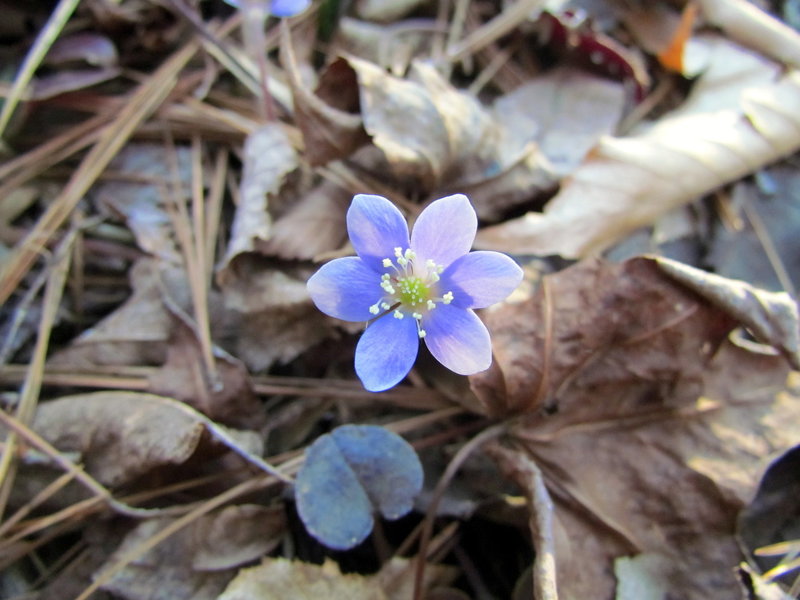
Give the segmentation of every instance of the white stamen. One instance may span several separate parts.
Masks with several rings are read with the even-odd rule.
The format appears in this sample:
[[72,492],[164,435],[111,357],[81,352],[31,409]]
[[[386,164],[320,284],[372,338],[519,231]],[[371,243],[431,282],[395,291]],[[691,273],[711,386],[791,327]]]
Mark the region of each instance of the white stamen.
[[421,313],[415,312],[413,314],[412,312],[412,317],[417,320],[420,320],[422,317]]
[[391,307],[388,303],[384,302],[383,302],[379,305],[385,310],[389,310]]
[[425,330],[420,328],[418,331],[419,338],[423,338],[426,336],[426,332]]
[[429,278],[431,282],[438,282],[440,279],[439,275],[436,271],[433,271],[429,272]]
[[392,266],[392,262],[391,259],[387,258],[384,258],[382,262],[383,266],[383,267],[387,268]]
[[436,304],[431,300],[427,300],[427,304],[426,305],[429,310],[432,310],[436,308]]
[[376,304],[369,307],[369,310],[371,314],[378,314],[380,310],[379,305],[379,303],[376,303]]
[[404,314],[400,311],[399,310],[395,310],[393,314],[394,318],[398,319],[402,319],[404,318]]
[[449,304],[451,303],[453,299],[453,295],[452,291],[449,291],[443,295],[442,300],[444,304]]

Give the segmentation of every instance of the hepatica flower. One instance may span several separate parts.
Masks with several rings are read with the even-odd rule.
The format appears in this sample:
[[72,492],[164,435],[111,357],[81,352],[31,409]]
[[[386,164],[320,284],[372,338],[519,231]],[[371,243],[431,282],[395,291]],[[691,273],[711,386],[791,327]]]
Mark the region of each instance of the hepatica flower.
[[323,313],[347,321],[369,321],[356,349],[355,369],[365,388],[371,391],[383,391],[399,383],[409,372],[417,357],[420,340],[424,341],[433,356],[446,367],[459,374],[468,375],[487,369],[492,362],[489,332],[472,309],[483,308],[505,299],[520,283],[523,272],[510,258],[497,252],[483,251],[470,252],[477,228],[477,216],[466,196],[457,194],[434,201],[419,215],[410,237],[406,221],[394,205],[381,196],[359,194],[355,196],[347,214],[347,231],[358,256],[335,259],[321,267],[309,280],[307,286],[312,300]]
[[225,2],[240,9],[249,4],[253,4],[264,5],[268,13],[277,17],[289,17],[294,16],[304,11],[311,4],[311,0],[273,0],[269,1],[265,0],[225,0]]

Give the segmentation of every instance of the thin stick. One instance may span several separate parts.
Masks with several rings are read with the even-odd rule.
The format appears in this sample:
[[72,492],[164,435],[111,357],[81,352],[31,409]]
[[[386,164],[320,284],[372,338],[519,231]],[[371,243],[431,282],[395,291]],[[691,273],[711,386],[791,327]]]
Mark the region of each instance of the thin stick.
[[757,237],[762,246],[771,265],[779,281],[786,292],[797,298],[796,289],[775,245],[768,231],[755,206],[750,201],[744,201],[743,206],[744,212],[750,222]]
[[558,600],[556,572],[555,547],[553,528],[553,503],[547,490],[541,470],[526,452],[508,450],[495,441],[486,447],[486,452],[497,461],[502,471],[522,488],[527,498],[529,507],[529,526],[534,544],[535,554],[532,572],[534,596],[535,600]]
[[519,0],[511,5],[504,11],[474,31],[461,41],[447,49],[447,59],[452,62],[460,61],[466,56],[484,48],[514,29],[522,22],[528,19],[533,10],[541,9],[544,4],[543,0]]
[[43,28],[40,32],[33,46],[26,57],[0,113],[0,138],[3,134],[17,105],[22,98],[25,90],[30,82],[34,73],[76,8],[80,0],[61,0]]
[[[28,368],[16,412],[16,418],[26,424],[31,421],[35,413],[41,389],[45,362],[51,333],[63,295],[70,264],[71,248],[76,236],[74,230],[60,243],[55,255],[55,259],[49,274],[43,300],[43,311],[37,333],[37,337],[32,359]],[[12,433],[7,438],[0,464],[0,518],[5,512],[6,505],[10,496],[16,473],[16,464],[14,460],[16,452],[17,436]]]

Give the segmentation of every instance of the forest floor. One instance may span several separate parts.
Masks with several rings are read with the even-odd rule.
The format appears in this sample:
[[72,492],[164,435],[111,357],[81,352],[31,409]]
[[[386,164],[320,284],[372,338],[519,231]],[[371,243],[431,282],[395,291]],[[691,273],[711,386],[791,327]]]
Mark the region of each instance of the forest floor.
[[[294,16],[274,16],[303,2],[160,0],[0,0],[0,460],[0,597],[19,600],[464,599],[766,600],[800,598],[800,335],[797,300],[800,268],[800,2],[731,0],[317,0]],[[356,194],[383,196],[412,224],[435,199],[464,193],[479,219],[474,249],[504,253],[522,268],[523,280],[505,300],[476,311],[491,336],[492,366],[465,376],[446,369],[432,329],[407,377],[386,392],[365,390],[356,349],[366,326],[321,313],[306,283],[320,267],[365,249],[347,215]],[[388,335],[370,356],[393,353],[399,342]],[[336,285],[343,296],[361,294],[355,278]],[[446,247],[456,222],[444,216],[439,233]],[[468,336],[455,320],[446,335],[463,342]]]

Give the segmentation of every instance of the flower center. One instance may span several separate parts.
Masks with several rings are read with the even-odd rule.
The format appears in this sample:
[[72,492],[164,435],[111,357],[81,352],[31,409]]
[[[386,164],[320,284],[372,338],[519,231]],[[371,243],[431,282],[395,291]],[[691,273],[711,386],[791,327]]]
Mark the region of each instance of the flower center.
[[401,277],[397,279],[397,296],[402,305],[413,307],[421,304],[429,298],[430,294],[429,286],[424,283],[420,277],[412,276],[407,277]]
[[422,326],[423,317],[430,311],[436,308],[437,303],[450,304],[453,299],[453,294],[450,290],[439,297],[439,276],[444,267],[429,259],[424,264],[419,261],[415,262],[417,257],[411,249],[396,247],[394,260],[387,258],[382,260],[383,267],[394,271],[382,274],[380,286],[386,292],[381,299],[369,308],[370,313],[382,316],[392,310],[394,318],[401,319],[408,314],[416,320],[419,337],[425,337],[426,333]]

